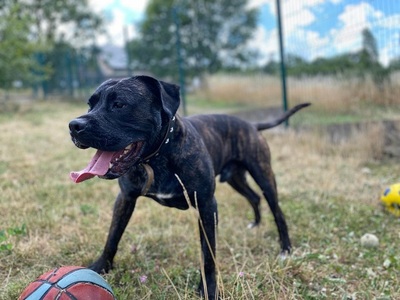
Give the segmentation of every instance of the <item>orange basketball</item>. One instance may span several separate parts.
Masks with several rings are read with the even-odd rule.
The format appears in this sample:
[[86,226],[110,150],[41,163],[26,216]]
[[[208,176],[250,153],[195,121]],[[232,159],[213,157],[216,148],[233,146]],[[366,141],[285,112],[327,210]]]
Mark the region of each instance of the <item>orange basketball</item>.
[[89,269],[76,266],[64,266],[50,271],[40,276],[33,282],[29,284],[20,296],[18,300],[68,300],[72,299],[83,300],[114,300],[116,299],[110,286],[99,274]]

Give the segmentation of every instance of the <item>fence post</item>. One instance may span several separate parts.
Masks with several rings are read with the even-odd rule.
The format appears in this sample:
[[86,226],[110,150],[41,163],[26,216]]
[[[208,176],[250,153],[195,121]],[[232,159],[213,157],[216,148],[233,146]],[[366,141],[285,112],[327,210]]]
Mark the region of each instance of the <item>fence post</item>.
[[178,12],[179,8],[175,7],[173,7],[173,17],[176,27],[176,45],[178,62],[178,66],[179,78],[181,94],[182,102],[183,114],[187,116],[186,101],[186,95],[185,76],[184,69],[183,65],[181,49],[180,32],[180,22]]
[[[286,74],[285,58],[284,54],[283,35],[281,16],[280,0],[276,0],[277,17],[278,29],[279,44],[280,60],[280,67],[281,73],[280,71],[281,76],[282,94],[283,110],[286,112],[288,109],[287,95]],[[288,120],[285,121],[286,128],[289,124]]]

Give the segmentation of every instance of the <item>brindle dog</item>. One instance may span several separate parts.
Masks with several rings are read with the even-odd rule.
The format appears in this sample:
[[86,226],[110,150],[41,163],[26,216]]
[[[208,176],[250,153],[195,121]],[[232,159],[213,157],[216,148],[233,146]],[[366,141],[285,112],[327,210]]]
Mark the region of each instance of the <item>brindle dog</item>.
[[[270,152],[266,142],[260,131],[276,126],[286,120],[297,111],[310,104],[298,105],[273,122],[252,124],[233,116],[225,115],[200,115],[188,117],[180,117],[177,113],[180,102],[179,87],[147,76],[137,76],[120,80],[109,80],[100,85],[88,101],[89,112],[69,122],[71,137],[76,146],[83,149],[91,147],[97,149],[95,156],[84,170],[71,173],[71,179],[78,182],[97,176],[106,179],[119,179],[120,192],[116,199],[110,231],[102,255],[89,267],[98,272],[106,272],[112,267],[118,244],[135,208],[136,201],[139,196],[146,196],[165,206],[186,210],[192,205],[199,211],[200,240],[204,264],[205,282],[200,281],[199,291],[202,296],[208,295],[208,299],[214,299],[218,294],[215,263],[216,225],[218,221],[216,200],[214,196],[215,188],[215,177],[220,174],[220,181],[227,182],[250,202],[255,214],[254,226],[259,224],[260,218],[259,206],[260,198],[248,185],[245,175],[248,172],[260,187],[274,217],[279,234],[282,253],[290,253],[291,247],[286,221],[278,203],[276,184],[270,161]],[[188,194],[185,198],[184,188]]]

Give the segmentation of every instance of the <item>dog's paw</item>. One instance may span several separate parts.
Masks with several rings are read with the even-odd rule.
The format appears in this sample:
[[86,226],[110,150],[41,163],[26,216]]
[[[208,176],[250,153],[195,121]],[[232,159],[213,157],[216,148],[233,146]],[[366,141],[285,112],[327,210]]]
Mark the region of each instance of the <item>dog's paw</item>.
[[255,222],[252,222],[247,225],[247,229],[252,229],[259,226],[259,223]]
[[206,298],[203,284],[201,281],[200,283],[197,290],[197,295],[202,299],[214,300],[218,300],[222,299],[218,289],[217,287],[211,288],[212,289],[208,290],[208,294]]
[[109,272],[112,268],[112,263],[104,259],[100,258],[99,259],[87,267],[90,269],[100,274],[104,274]]
[[290,252],[289,250],[285,250],[281,252],[278,257],[281,262],[287,261],[290,257]]

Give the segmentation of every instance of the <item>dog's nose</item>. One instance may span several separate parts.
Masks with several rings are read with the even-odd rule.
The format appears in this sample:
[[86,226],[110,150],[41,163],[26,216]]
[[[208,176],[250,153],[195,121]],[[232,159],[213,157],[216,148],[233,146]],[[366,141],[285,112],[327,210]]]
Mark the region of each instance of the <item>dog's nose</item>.
[[77,119],[72,120],[69,124],[70,133],[75,134],[77,134],[85,130],[86,126],[87,126],[87,122],[83,119],[79,118],[75,118]]

